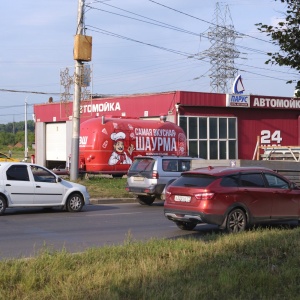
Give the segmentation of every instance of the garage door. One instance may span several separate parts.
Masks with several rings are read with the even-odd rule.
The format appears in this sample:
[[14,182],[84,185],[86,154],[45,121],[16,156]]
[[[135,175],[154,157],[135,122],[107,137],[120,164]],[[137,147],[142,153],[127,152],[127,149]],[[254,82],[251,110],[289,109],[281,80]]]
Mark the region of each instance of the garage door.
[[66,161],[66,123],[49,123],[51,124],[46,124],[46,160],[49,161]]

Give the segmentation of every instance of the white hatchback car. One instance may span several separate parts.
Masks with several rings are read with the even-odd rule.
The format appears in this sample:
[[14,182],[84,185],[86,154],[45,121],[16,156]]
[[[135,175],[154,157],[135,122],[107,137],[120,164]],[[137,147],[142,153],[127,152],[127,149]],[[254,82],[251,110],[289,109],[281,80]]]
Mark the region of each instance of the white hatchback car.
[[19,207],[53,207],[57,206],[62,207],[71,212],[79,212],[84,205],[88,205],[90,197],[88,192],[85,186],[64,180],[46,168],[35,164],[18,162],[0,162],[0,215],[5,213],[6,208]]

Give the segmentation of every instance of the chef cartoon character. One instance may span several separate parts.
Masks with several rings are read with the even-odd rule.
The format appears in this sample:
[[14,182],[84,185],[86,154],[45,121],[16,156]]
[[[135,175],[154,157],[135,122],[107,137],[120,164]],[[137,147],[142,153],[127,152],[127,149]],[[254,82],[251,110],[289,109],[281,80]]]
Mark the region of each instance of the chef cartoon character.
[[127,152],[128,150],[129,155],[127,154],[124,150],[124,140],[126,136],[124,132],[120,132],[116,133],[111,133],[111,138],[114,142],[114,146],[113,144],[114,149],[108,162],[109,165],[124,164],[132,164],[132,160],[129,156],[130,154],[131,155],[134,150],[134,146],[131,144],[128,148]]

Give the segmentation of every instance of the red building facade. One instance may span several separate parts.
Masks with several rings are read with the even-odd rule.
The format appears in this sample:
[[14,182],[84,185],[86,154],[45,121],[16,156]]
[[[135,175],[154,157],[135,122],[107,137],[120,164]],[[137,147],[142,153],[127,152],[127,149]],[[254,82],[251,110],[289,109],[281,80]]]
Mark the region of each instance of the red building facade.
[[[165,93],[135,95],[123,97],[115,97],[99,98],[88,101],[82,101],[80,106],[81,116],[81,122],[90,118],[103,116],[149,118],[158,118],[163,115],[167,116],[167,120],[172,121],[183,128],[187,136],[189,156],[200,157],[207,159],[252,159],[258,142],[262,145],[291,146],[299,146],[299,129],[300,99],[294,98],[256,95],[232,95],[194,92],[176,91]],[[36,125],[36,155],[38,163],[46,165],[48,161],[55,158],[49,158],[47,154],[52,142],[47,138],[47,134],[56,134],[49,128],[55,124],[61,124],[63,133],[61,138],[62,144],[57,146],[62,153],[57,160],[64,161],[63,155],[67,161],[70,151],[72,112],[73,102],[35,104],[34,110]]]

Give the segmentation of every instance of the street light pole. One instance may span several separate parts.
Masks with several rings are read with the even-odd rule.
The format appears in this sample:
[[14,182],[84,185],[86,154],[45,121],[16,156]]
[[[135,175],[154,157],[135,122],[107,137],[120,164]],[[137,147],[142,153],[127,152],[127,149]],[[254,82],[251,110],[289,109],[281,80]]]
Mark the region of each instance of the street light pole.
[[[79,171],[78,172],[79,156],[79,146],[80,124],[80,104],[81,96],[82,74],[83,64],[81,60],[77,59],[75,63],[74,86],[73,114],[72,115],[72,133],[71,156],[70,180],[74,181],[78,179]],[[83,33],[84,7],[84,0],[78,0],[78,5],[77,26],[77,30],[76,34],[82,35]]]
[[28,141],[27,124],[27,97],[25,100],[25,118],[24,122],[25,130],[25,137],[24,154],[24,161],[27,162],[28,156]]

